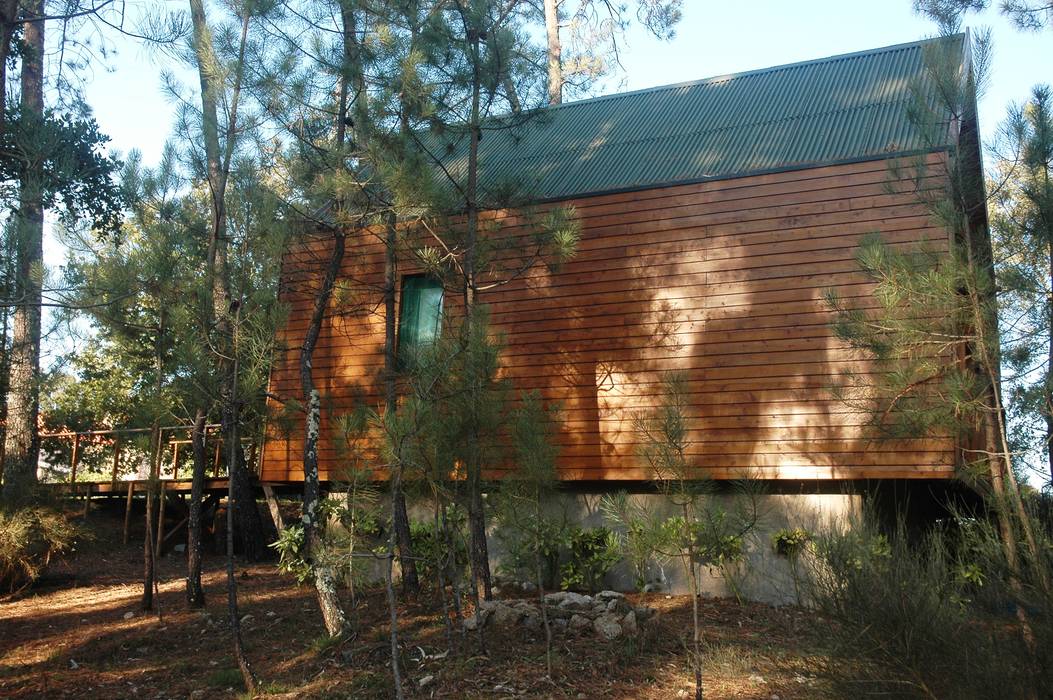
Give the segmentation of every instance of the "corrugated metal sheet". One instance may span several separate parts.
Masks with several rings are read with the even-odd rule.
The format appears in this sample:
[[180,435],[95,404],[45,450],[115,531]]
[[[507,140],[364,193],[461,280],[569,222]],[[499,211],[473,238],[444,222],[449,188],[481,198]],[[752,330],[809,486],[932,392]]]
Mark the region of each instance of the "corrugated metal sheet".
[[[948,145],[952,136],[947,122],[940,130],[944,143],[934,144],[912,127],[906,111],[917,94],[931,97],[934,89],[925,69],[925,56],[933,49],[962,60],[965,37],[961,36],[917,42],[761,70],[585,100],[544,109],[517,125],[499,119],[488,125],[480,146],[480,183],[484,192],[516,190],[523,198],[537,201],[563,199],[578,195],[643,188],[885,156]],[[449,172],[463,177],[467,156],[467,135],[449,130],[441,136],[429,136],[429,151],[450,154],[444,164]]]

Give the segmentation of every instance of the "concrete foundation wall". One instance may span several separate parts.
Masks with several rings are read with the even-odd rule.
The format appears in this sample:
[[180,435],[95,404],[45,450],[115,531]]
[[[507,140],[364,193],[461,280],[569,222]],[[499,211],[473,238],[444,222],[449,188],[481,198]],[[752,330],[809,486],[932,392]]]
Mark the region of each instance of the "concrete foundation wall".
[[[753,497],[757,514],[756,526],[744,539],[745,560],[727,572],[702,568],[702,590],[706,596],[733,596],[737,593],[746,599],[774,604],[796,603],[795,588],[788,559],[773,552],[771,537],[779,529],[800,527],[810,531],[829,526],[845,525],[861,513],[864,496],[858,489],[846,489],[840,492],[812,493],[763,493]],[[601,508],[601,500],[609,491],[600,486],[594,490],[584,489],[557,494],[547,508],[550,515],[584,527],[615,526],[606,520]],[[690,593],[690,582],[681,560],[666,561],[651,583],[654,589],[677,594]],[[667,495],[651,492],[628,493],[629,499],[661,518],[678,516],[681,510]],[[753,506],[743,502],[746,497],[728,491],[700,497],[700,502],[709,510],[722,509],[731,512]],[[631,568],[624,560],[609,572],[604,581],[604,588],[627,592],[635,589]],[[488,541],[492,570],[498,572],[506,550],[491,523]],[[410,519],[431,523],[433,506],[425,500],[410,503]]]

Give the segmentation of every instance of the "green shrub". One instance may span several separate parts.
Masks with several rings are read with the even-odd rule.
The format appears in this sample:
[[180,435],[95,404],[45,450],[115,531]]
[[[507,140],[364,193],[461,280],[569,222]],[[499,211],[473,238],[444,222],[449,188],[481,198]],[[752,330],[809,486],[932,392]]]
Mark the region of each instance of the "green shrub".
[[41,506],[29,506],[10,511],[0,511],[0,589],[12,593],[30,585],[44,573],[53,556],[71,549],[79,531],[66,515],[58,510]]
[[560,561],[571,550],[571,535],[574,528],[569,527],[564,519],[545,519],[533,524],[537,531],[528,533],[512,524],[502,523],[496,534],[507,549],[501,563],[502,573],[518,580],[533,582],[536,577],[535,562],[540,554],[542,585],[547,590],[555,589],[559,583]]
[[601,589],[605,575],[622,559],[617,536],[606,526],[586,529],[572,528],[570,538],[569,560],[563,565],[561,583],[564,589],[586,590],[594,593]]
[[410,529],[412,551],[417,560],[418,573],[422,582],[430,582],[437,585],[439,580],[439,567],[443,565],[444,580],[448,583],[455,578],[462,579],[466,577],[469,560],[467,544],[465,520],[463,516],[455,520],[451,520],[448,524],[453,545],[453,551],[447,546],[443,532],[432,523],[412,522]]
[[[813,540],[815,559],[807,582],[811,601],[838,624],[828,627],[833,656],[827,671],[835,685],[847,696],[875,695],[931,698],[1050,697],[1053,686],[1053,623],[1050,601],[1033,587],[1011,587],[995,531],[986,523],[962,520],[911,539],[902,524],[888,536],[866,519],[849,529],[818,532]],[[1021,619],[1027,619],[1027,632],[1035,641],[1029,648]]]

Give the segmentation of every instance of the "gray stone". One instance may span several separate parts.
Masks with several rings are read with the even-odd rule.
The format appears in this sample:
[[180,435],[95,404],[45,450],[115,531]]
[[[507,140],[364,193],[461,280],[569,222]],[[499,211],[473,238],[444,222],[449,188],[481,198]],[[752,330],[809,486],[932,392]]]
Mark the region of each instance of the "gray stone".
[[596,594],[595,598],[606,602],[615,599],[624,599],[625,595],[622,593],[610,590],[604,590]]
[[419,687],[423,688],[427,686],[432,683],[435,679],[434,675],[428,675],[421,677],[418,681]]
[[586,617],[575,613],[570,619],[568,626],[570,633],[579,634],[591,626],[591,621]]
[[521,584],[521,590],[526,593],[533,593],[537,591],[537,587],[533,582],[526,581]]
[[522,626],[526,629],[533,632],[540,631],[543,627],[543,622],[540,614],[535,611],[524,615],[521,621]]
[[636,636],[639,631],[635,611],[631,610],[623,616],[620,623],[626,634],[630,636]]
[[561,618],[550,619],[550,625],[554,634],[563,634],[567,632],[568,626],[568,620]]
[[489,604],[489,608],[485,602],[480,605],[478,616],[474,614],[466,618],[462,623],[465,630],[471,631],[475,631],[480,624],[484,628],[492,612],[492,603]]
[[593,623],[593,627],[599,636],[608,641],[612,641],[622,636],[623,630],[616,616],[609,614],[604,614],[597,618]]
[[623,615],[631,611],[632,607],[625,598],[614,598],[609,600],[604,611],[614,614]]
[[125,620],[129,620],[134,618],[135,617],[135,613],[131,611],[124,613],[123,618]]
[[495,625],[501,627],[506,627],[515,625],[523,614],[521,610],[505,604],[500,604],[494,607],[492,618]]
[[545,595],[545,603],[566,609],[589,609],[593,604],[593,597],[568,591],[562,591]]

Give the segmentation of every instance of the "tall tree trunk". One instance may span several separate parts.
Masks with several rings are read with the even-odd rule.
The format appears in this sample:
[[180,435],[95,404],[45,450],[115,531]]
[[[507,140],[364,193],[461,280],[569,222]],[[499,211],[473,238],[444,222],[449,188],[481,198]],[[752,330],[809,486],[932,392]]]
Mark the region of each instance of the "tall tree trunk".
[[560,0],[544,0],[544,11],[547,40],[548,96],[549,105],[561,104],[562,100],[563,75],[561,57],[561,44],[559,30],[559,21],[558,12]]
[[195,417],[191,438],[193,465],[192,480],[188,519],[187,568],[186,591],[187,602],[190,608],[201,608],[205,606],[205,596],[201,581],[202,551],[202,514],[204,482],[207,466],[205,443],[206,416],[203,410],[199,409]]
[[[480,96],[481,90],[480,63],[481,59],[479,30],[473,28],[470,32],[473,66],[469,151],[466,189],[466,234],[464,264],[463,300],[465,319],[465,342],[471,342],[476,304],[477,279],[475,266],[477,251],[479,204],[478,199],[478,157],[480,134]],[[492,597],[492,585],[488,554],[484,505],[482,497],[481,458],[479,442],[478,417],[473,415],[470,419],[472,431],[466,447],[468,451],[466,462],[469,494],[468,511],[471,565],[474,595],[489,601]],[[481,393],[479,368],[470,365],[467,372],[470,410],[475,411]],[[470,352],[468,358],[470,364],[475,365]]]
[[0,0],[0,134],[4,130],[6,119],[7,96],[6,92],[7,78],[7,64],[10,57],[12,41],[18,22],[19,0]]
[[[1053,239],[1048,245],[1050,293],[1048,327],[1048,350],[1046,374],[1045,399],[1045,419],[1047,431],[1046,438],[1046,446],[1051,482],[1053,482]],[[1053,234],[1051,230],[1047,235]]]
[[237,428],[232,422],[237,412],[232,404],[234,389],[231,316],[232,298],[228,266],[227,223],[225,195],[238,123],[237,117],[245,50],[250,17],[247,10],[242,17],[239,57],[235,69],[235,81],[230,101],[225,151],[221,152],[219,131],[218,108],[225,81],[217,68],[220,64],[214,50],[202,0],[189,0],[193,30],[194,51],[197,60],[202,102],[202,132],[204,143],[211,203],[211,226],[208,249],[208,268],[211,279],[212,311],[217,356],[216,363],[220,380],[221,432],[228,459],[227,467],[235,498],[234,511],[242,554],[254,562],[265,556],[264,528],[255,497],[255,475],[248,470],[240,445],[235,443]]
[[[8,385],[10,362],[10,349],[8,341],[11,317],[11,308],[5,304],[0,310],[0,485],[3,481],[5,454],[5,432],[7,408]],[[0,297],[6,300],[13,297],[12,281],[14,273],[13,260],[9,257],[1,263],[0,276]],[[9,232],[4,232],[3,249],[14,252],[13,239]]]
[[[40,189],[42,176],[40,163],[32,163],[26,169],[20,183],[19,211],[16,217],[16,288],[18,303],[14,312],[8,381],[6,432],[4,436],[4,472],[3,499],[9,503],[26,499],[36,485],[39,442],[37,423],[39,407],[39,382],[43,256],[43,207]],[[22,118],[42,121],[44,108],[43,87],[43,67],[45,28],[44,20],[26,23],[24,27],[21,83],[22,101]],[[31,16],[44,16],[44,0],[30,0],[25,9]]]
[[303,458],[304,488],[302,519],[304,538],[305,558],[311,566],[319,605],[328,634],[333,637],[343,634],[349,625],[337,595],[335,575],[331,564],[325,560],[321,550],[323,544],[321,536],[324,523],[319,522],[320,491],[317,450],[321,427],[321,402],[319,393],[314,384],[312,372],[313,355],[336,280],[342,265],[346,244],[346,234],[339,229],[335,234],[329,263],[316,295],[314,307],[300,352],[299,366],[302,389],[306,411]]

